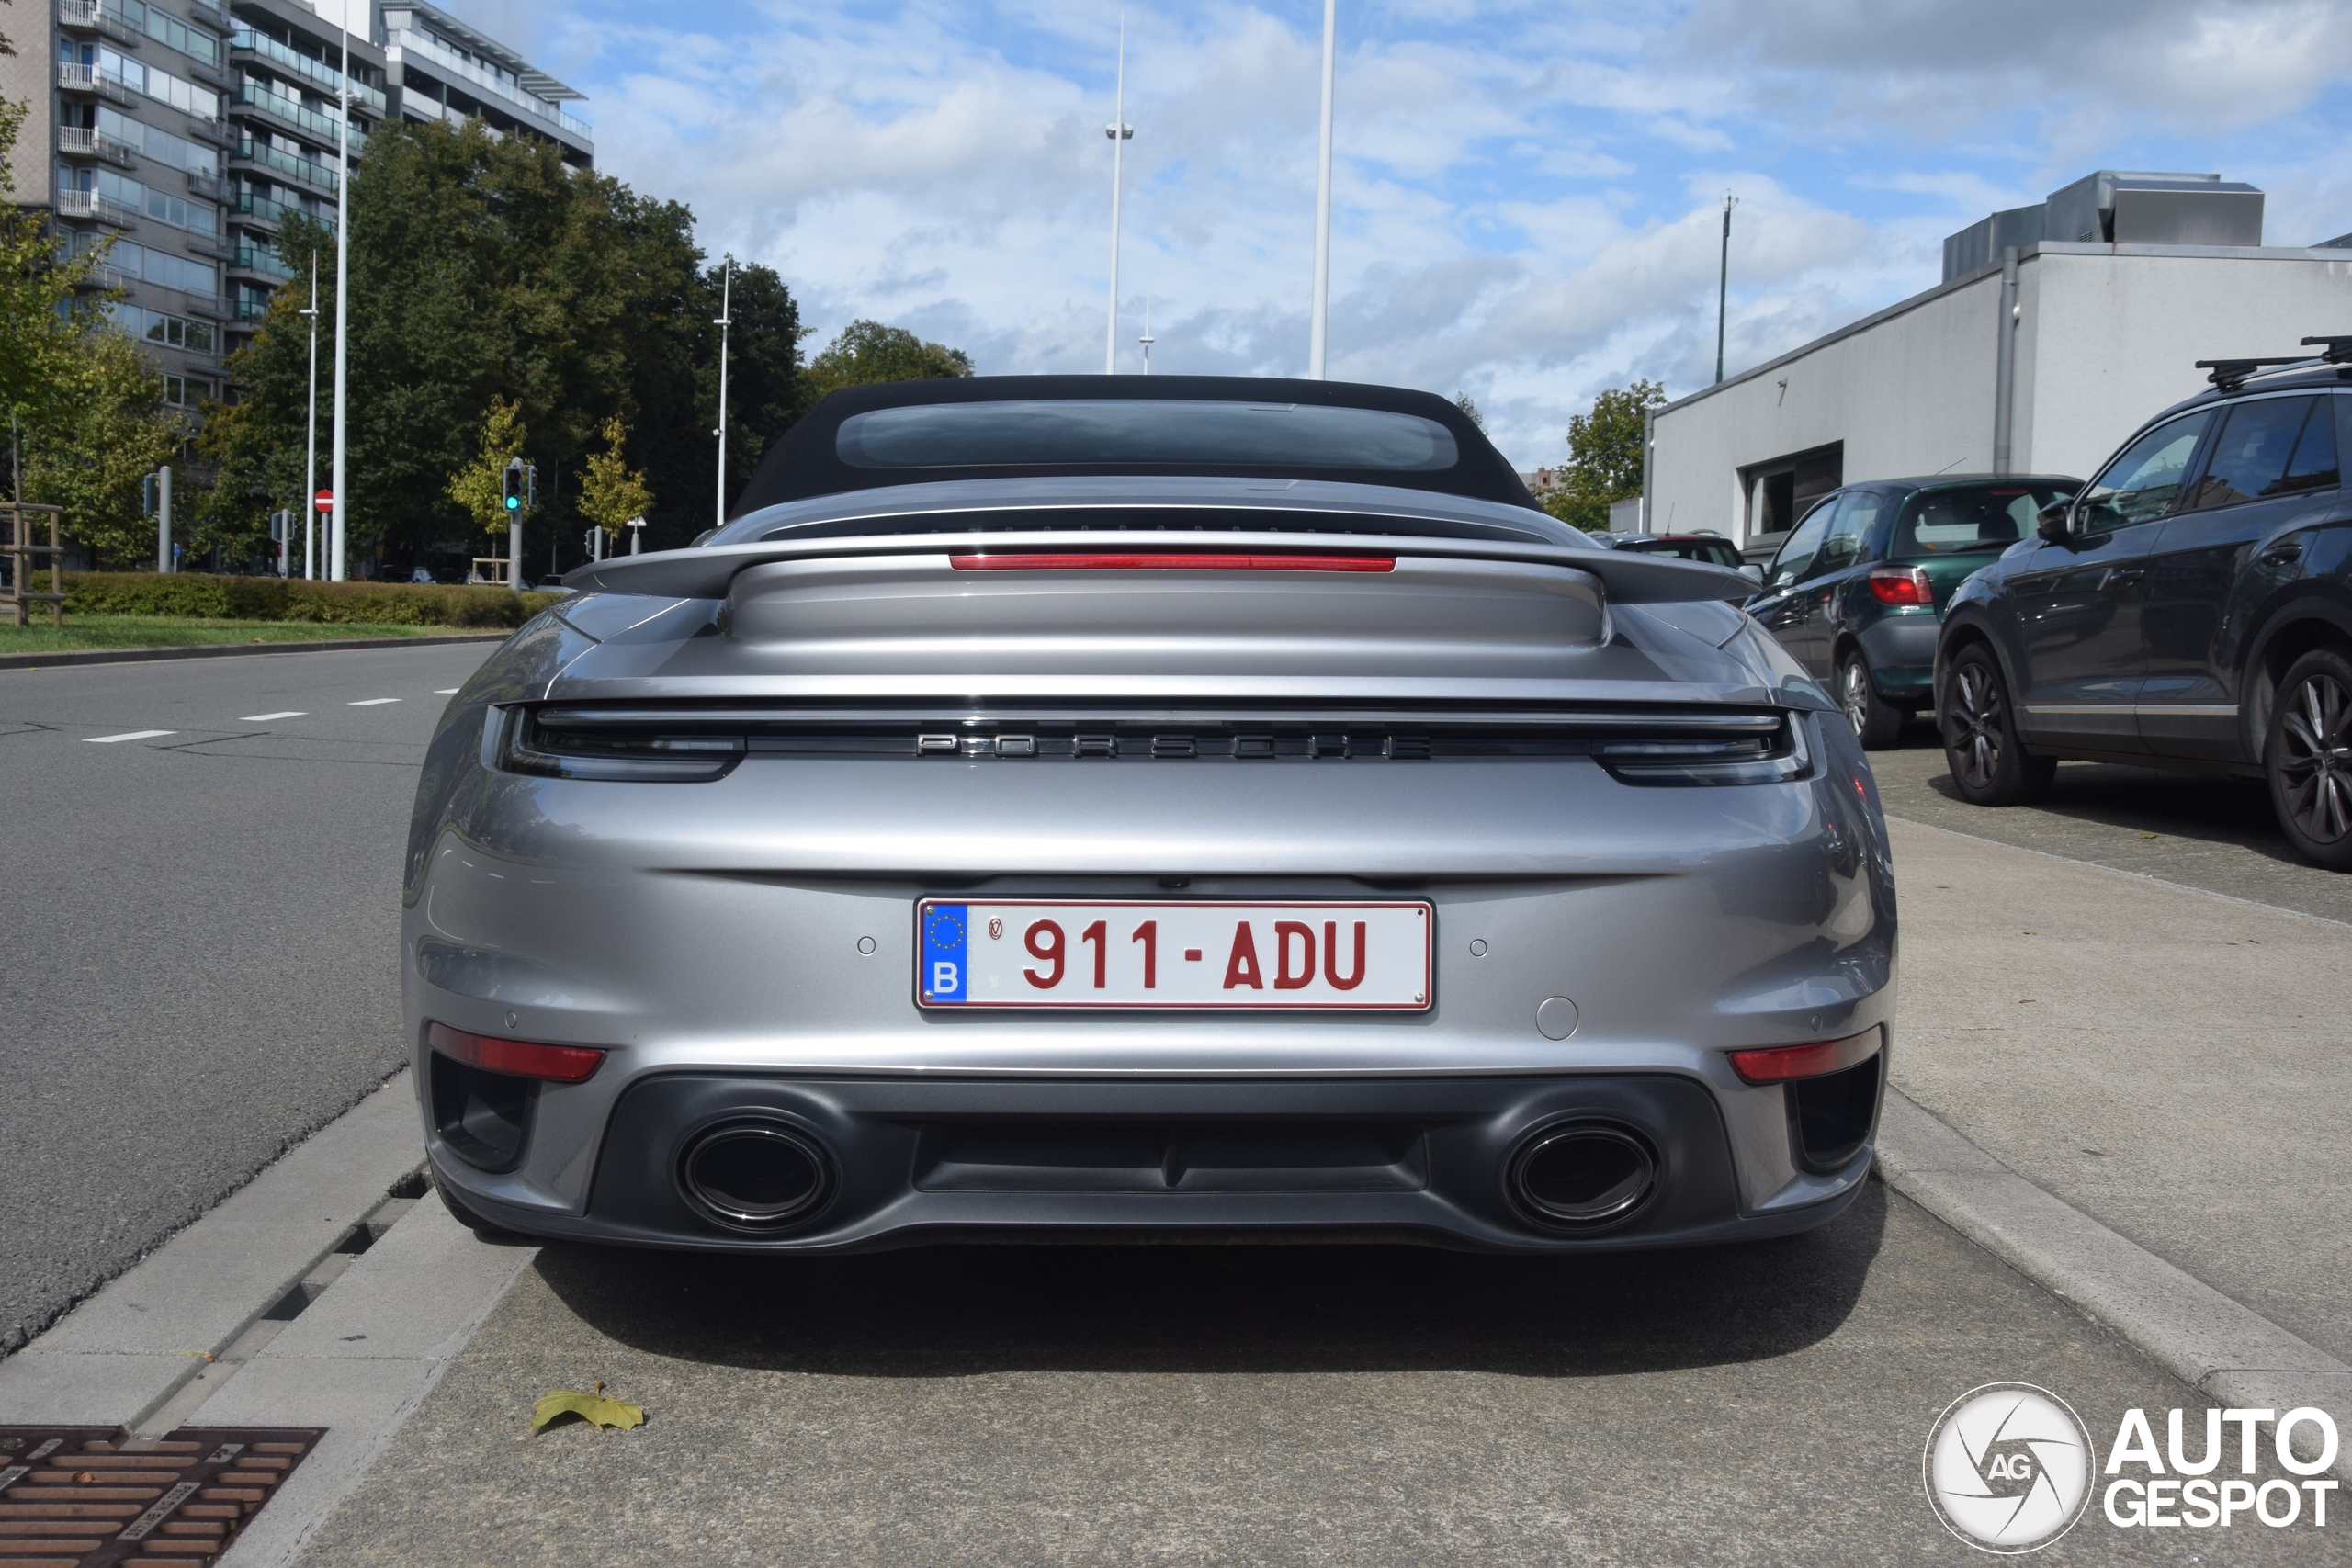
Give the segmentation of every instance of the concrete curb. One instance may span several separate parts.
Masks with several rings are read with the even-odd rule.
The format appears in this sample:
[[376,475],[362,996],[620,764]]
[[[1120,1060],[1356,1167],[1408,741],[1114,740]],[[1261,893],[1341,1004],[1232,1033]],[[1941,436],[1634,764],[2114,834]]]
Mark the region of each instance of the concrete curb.
[[424,1161],[413,1087],[406,1069],[322,1128],[18,1351],[0,1362],[0,1419],[136,1426],[173,1398],[330,1254],[385,1199],[389,1188],[419,1170]]
[[0,671],[53,669],[119,663],[395,648],[434,647],[465,643],[503,642],[513,635],[511,631],[420,637],[390,637],[292,642],[202,645],[185,647],[82,649],[40,654],[0,655]]
[[[1880,1122],[1877,1166],[1887,1183],[2004,1261],[2123,1337],[2199,1393],[2225,1406],[2285,1410],[2308,1405],[2329,1411],[2342,1431],[2352,1432],[2352,1366],[2347,1366],[2026,1179],[1891,1086]],[[2352,1483],[2352,1444],[2345,1445],[2333,1470],[2339,1478]]]

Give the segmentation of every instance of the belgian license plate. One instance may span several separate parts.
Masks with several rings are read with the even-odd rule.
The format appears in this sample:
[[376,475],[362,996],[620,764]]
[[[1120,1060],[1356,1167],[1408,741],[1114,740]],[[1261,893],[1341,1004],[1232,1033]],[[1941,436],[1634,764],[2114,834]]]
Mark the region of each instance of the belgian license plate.
[[1419,1010],[1432,1005],[1432,909],[1426,902],[1080,901],[925,900],[918,904],[917,1001],[924,1008]]

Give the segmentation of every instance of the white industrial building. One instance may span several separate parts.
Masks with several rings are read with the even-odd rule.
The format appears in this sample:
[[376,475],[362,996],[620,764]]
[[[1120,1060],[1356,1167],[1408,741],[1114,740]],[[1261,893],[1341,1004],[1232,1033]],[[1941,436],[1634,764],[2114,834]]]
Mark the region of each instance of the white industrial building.
[[2044,204],[1995,215],[1948,239],[1942,284],[1654,412],[1642,512],[1652,531],[1717,530],[1759,558],[1772,550],[1812,498],[1853,481],[1951,472],[2088,475],[2140,422],[2205,384],[2197,360],[2300,355],[2302,337],[2352,333],[2352,239],[2314,247],[2263,246],[2261,192],[2210,175],[2098,174],[2056,193]]

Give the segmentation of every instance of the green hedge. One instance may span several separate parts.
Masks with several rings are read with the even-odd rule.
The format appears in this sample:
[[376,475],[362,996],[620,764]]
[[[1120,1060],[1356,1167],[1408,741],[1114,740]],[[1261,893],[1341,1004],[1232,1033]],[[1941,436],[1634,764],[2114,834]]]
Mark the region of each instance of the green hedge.
[[518,595],[502,588],[355,581],[336,582],[186,573],[67,573],[67,614],[192,616],[238,620],[495,628],[515,626],[563,595],[530,591]]

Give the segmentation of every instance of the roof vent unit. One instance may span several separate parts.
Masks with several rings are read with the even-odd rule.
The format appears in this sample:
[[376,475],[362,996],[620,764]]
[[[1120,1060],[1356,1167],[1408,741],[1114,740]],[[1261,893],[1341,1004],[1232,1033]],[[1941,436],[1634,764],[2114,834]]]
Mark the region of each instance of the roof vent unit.
[[2038,203],[1997,212],[1945,239],[1943,276],[1946,281],[1999,264],[2007,248],[2020,248],[2045,239],[2047,204]]
[[2251,246],[2261,244],[2264,193],[2245,183],[2222,181],[2218,175],[2099,171],[2049,196],[2047,239],[2094,243]]

